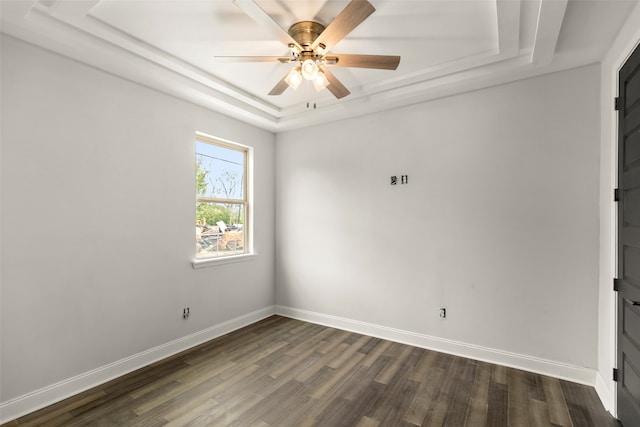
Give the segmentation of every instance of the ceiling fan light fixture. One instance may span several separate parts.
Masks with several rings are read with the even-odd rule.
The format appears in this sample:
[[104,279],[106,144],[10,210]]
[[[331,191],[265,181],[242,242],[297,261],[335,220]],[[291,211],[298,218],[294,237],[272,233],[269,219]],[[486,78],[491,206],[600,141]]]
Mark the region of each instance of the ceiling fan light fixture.
[[318,67],[315,61],[311,59],[305,59],[301,65],[301,70],[302,76],[307,80],[313,81],[318,75]]
[[313,81],[314,86],[317,92],[319,92],[328,86],[330,83],[324,73],[325,72],[319,71],[317,76],[316,77]]
[[295,90],[299,87],[302,81],[302,75],[300,71],[300,67],[295,67],[291,69],[287,75],[284,80],[289,86]]
[[318,92],[327,87],[338,100],[349,95],[349,91],[325,65],[386,70],[396,70],[400,61],[400,56],[365,54],[329,54],[333,47],[347,36],[377,9],[367,0],[348,0],[349,2],[327,27],[315,21],[301,21],[295,23],[285,32],[276,21],[257,5],[257,0],[233,0],[250,18],[266,25],[277,38],[288,46],[290,54],[286,56],[270,56],[216,57],[220,60],[231,62],[243,61],[254,62],[276,62],[294,64],[296,68],[290,69],[286,76],[279,81],[269,93],[269,95],[280,95],[289,87],[298,88],[302,79],[312,82]]

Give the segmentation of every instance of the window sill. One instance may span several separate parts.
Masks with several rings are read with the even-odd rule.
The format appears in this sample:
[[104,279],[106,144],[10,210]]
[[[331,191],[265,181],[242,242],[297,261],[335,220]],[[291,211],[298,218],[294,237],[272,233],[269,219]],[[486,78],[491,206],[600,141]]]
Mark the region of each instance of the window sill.
[[194,269],[206,268],[226,264],[242,262],[253,260],[257,255],[256,253],[250,253],[248,254],[236,255],[218,258],[198,259],[192,261],[192,265]]

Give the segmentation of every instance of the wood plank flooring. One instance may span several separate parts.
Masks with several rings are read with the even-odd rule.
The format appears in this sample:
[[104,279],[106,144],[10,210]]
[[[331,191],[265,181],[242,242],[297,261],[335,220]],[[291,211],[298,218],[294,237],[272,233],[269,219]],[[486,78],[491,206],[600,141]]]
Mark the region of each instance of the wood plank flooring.
[[519,370],[449,355],[278,316],[274,316],[152,365],[6,424],[10,426],[236,426],[240,427],[339,426],[373,427],[380,426],[503,426],[526,427],[532,426],[595,427],[619,426],[617,421],[604,410],[593,388]]

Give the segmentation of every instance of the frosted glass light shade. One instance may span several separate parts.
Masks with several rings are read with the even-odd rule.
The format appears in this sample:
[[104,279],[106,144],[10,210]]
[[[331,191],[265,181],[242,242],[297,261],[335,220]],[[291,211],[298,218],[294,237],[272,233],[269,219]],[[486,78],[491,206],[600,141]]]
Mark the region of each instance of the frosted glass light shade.
[[300,67],[295,67],[291,69],[287,75],[284,80],[289,86],[295,90],[299,87],[302,81],[302,76],[300,71]]
[[314,86],[317,92],[319,92],[328,86],[330,83],[325,75],[322,71],[319,71],[316,77],[313,81]]
[[308,80],[313,80],[317,77],[318,73],[318,67],[314,60],[311,59],[307,59],[302,62],[301,68],[301,72],[303,77]]

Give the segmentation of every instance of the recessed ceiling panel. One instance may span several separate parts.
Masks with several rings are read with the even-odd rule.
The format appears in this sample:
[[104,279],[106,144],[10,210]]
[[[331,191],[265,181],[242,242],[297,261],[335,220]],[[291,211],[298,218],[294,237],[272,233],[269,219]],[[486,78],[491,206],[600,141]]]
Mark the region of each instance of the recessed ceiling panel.
[[288,87],[278,96],[267,95],[292,67],[290,63],[220,62],[216,56],[286,56],[291,54],[273,27],[282,29],[281,36],[294,23],[305,20],[316,21],[327,27],[350,4],[351,0],[234,0],[178,0],[0,0],[0,31],[128,79],[276,132],[370,113],[600,61],[620,28],[639,2],[633,0],[368,0],[377,9],[330,48],[333,54],[396,55],[401,57],[397,70],[362,69],[326,65],[333,74],[351,93],[337,100],[328,89],[316,92],[312,85],[303,83],[296,91]]
[[[304,84],[296,90],[288,89],[281,96],[269,96],[268,92],[291,68],[291,64],[269,63],[232,63],[215,61],[215,56],[287,56],[288,48],[273,37],[267,29],[249,17],[230,0],[190,1],[139,1],[101,0],[90,12],[91,16],[153,47],[207,72],[234,87],[254,95],[280,108],[286,108],[311,100],[322,100],[324,104],[337,101],[325,91],[317,94],[312,84]],[[333,48],[331,52],[401,56],[400,65],[396,71],[333,67],[332,72],[354,93],[373,83],[383,83],[388,80],[396,81],[404,75],[411,75],[423,69],[497,49],[497,29],[496,6],[495,1],[413,1],[382,0],[371,2],[378,9]],[[315,20],[328,26],[349,1],[256,0],[258,5],[285,30],[294,23],[303,20]]]

